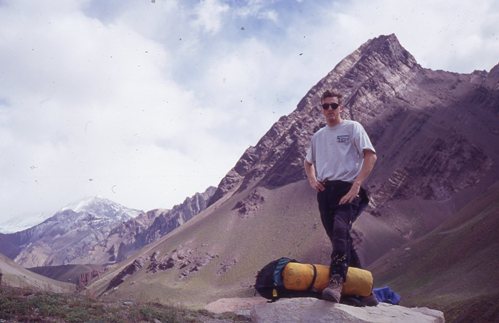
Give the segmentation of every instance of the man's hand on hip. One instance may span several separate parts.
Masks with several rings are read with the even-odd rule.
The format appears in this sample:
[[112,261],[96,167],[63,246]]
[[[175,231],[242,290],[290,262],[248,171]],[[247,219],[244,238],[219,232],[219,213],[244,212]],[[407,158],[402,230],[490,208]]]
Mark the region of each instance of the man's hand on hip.
[[322,183],[315,179],[310,179],[309,182],[310,186],[314,189],[319,192],[321,192],[325,190],[325,186]]
[[355,198],[359,196],[360,188],[361,187],[360,183],[356,182],[354,182],[351,187],[347,194],[346,194],[340,199],[339,204],[340,205],[351,203]]

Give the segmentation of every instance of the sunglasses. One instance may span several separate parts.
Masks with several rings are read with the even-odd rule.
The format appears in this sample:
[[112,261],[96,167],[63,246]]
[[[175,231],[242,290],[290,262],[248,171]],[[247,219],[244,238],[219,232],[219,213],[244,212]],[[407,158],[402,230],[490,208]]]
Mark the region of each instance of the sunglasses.
[[332,108],[334,110],[338,108],[339,106],[339,104],[337,103],[332,103],[328,104],[326,103],[321,105],[324,110],[329,110],[327,109]]

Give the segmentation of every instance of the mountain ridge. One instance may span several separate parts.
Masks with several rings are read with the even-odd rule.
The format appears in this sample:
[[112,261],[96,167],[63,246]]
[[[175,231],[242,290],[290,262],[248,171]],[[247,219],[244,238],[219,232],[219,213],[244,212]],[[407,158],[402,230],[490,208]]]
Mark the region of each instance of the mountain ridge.
[[[139,211],[126,208],[111,201],[99,198],[89,198],[77,205],[66,206],[38,225],[23,231],[6,236],[18,241],[18,252],[15,256],[15,261],[26,267],[35,267],[45,265],[69,264],[82,253],[92,249],[94,243],[101,241],[109,232],[111,228],[126,219],[130,219],[137,215]],[[13,254],[9,251],[6,255]],[[74,207],[75,211],[69,207]]]
[[[170,210],[164,209],[156,209],[145,212],[125,207],[108,199],[97,197],[88,197],[65,206],[49,218],[34,227],[13,234],[0,234],[0,251],[18,263],[26,267],[42,267],[73,264],[94,264],[105,265],[122,260],[148,243],[152,242],[188,221],[206,207],[206,202],[212,195],[214,188],[210,187],[205,191],[186,198],[183,203],[175,206]],[[42,271],[47,272],[49,268]]]

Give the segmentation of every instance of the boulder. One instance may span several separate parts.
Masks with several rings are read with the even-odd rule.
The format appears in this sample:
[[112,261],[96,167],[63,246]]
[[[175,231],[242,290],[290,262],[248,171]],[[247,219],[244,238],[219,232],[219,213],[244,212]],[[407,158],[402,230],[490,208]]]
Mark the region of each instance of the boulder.
[[406,323],[445,322],[444,315],[441,311],[430,309],[425,307],[419,308],[409,308],[401,306],[382,303],[374,307],[357,307],[341,304],[333,303],[314,298],[291,298],[287,299],[281,299],[273,303],[269,303],[257,304],[252,308],[250,313],[252,322],[262,323],[279,322],[309,322],[313,323],[328,322],[353,322],[357,323],[368,322],[402,322]]
[[213,313],[218,314],[229,312],[244,316],[250,316],[250,312],[253,307],[258,304],[263,304],[267,303],[267,299],[260,297],[248,297],[246,298],[223,298],[213,302],[205,306],[205,309]]

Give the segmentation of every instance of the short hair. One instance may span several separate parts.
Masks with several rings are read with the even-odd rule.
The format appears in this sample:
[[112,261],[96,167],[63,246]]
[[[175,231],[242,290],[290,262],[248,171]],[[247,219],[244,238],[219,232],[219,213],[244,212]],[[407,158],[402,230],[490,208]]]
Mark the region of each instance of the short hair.
[[327,90],[322,94],[321,99],[321,104],[326,98],[331,97],[336,97],[338,100],[338,102],[341,106],[342,101],[342,97],[344,97],[339,93],[333,91]]

